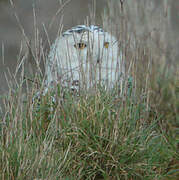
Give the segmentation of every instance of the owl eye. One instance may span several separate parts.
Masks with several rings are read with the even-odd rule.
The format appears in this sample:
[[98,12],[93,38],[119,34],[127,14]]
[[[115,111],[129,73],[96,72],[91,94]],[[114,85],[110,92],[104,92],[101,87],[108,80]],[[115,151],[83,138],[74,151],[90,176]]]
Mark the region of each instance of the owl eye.
[[85,48],[86,47],[88,46],[84,43],[81,42],[76,44],[73,46],[77,49],[80,49],[81,50]]
[[109,42],[104,42],[104,47],[107,48],[109,47]]

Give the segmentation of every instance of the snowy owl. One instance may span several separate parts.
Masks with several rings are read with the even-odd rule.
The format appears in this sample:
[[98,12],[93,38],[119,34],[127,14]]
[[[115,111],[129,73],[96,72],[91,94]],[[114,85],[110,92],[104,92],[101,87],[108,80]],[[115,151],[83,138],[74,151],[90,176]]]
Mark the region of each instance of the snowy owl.
[[77,91],[84,88],[89,89],[95,87],[100,84],[107,88],[112,88],[117,83],[121,81],[124,70],[124,66],[122,60],[122,53],[119,51],[117,39],[112,35],[101,28],[93,25],[89,26],[82,25],[78,25],[66,31],[59,37],[55,40],[54,44],[52,44],[46,64],[46,84],[47,88],[52,87],[56,84],[59,84],[63,87],[67,87],[73,90]]

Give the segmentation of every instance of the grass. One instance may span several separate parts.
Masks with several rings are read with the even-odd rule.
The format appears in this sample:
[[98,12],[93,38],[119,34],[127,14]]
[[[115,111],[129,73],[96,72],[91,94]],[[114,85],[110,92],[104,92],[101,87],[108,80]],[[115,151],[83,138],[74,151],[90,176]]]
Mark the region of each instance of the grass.
[[[0,121],[0,179],[5,180],[12,179],[25,180],[38,179],[49,180],[62,179],[66,180],[87,179],[93,179],[97,180],[104,179],[108,180],[123,179],[128,180],[137,179],[173,179],[177,179],[179,175],[179,156],[178,152],[179,140],[178,136],[179,120],[178,112],[179,102],[179,84],[178,75],[176,69],[168,66],[160,60],[160,57],[156,55],[152,48],[143,46],[138,43],[132,50],[128,46],[126,60],[127,71],[132,79],[125,80],[122,97],[117,90],[105,91],[102,87],[97,89],[95,94],[83,92],[79,96],[75,96],[66,90],[65,92],[59,87],[49,91],[46,95],[41,97],[41,101],[32,101],[33,97],[40,88],[34,83],[30,88],[28,79],[24,79],[24,72],[22,67],[22,73],[21,80],[16,84],[16,88],[10,88],[8,95],[4,98],[5,112]],[[36,76],[33,81],[42,84],[42,78]],[[51,96],[55,94],[57,102],[53,102]],[[25,83],[26,88],[25,97],[23,91]]]
[[[67,91],[63,100],[58,103],[51,102],[50,93],[42,98],[40,102],[32,103],[33,93],[28,94],[25,102],[20,101],[21,88],[15,93],[9,95],[6,99],[6,113],[1,123],[1,134],[0,155],[1,159],[0,168],[0,179],[104,179],[164,179],[166,178],[177,179],[179,158],[176,135],[177,125],[174,123],[177,117],[175,112],[169,109],[172,105],[176,108],[174,98],[177,94],[170,92],[170,84],[176,82],[171,82],[171,79],[165,79],[165,83],[157,82],[163,87],[158,87],[164,94],[160,98],[161,104],[157,106],[158,105],[149,103],[157,94],[146,97],[144,93],[139,99],[133,92],[124,98],[114,96],[113,93],[106,92],[101,89],[94,95],[83,95],[75,97]],[[164,99],[167,98],[168,104],[164,104]],[[60,92],[57,98],[61,99]]]

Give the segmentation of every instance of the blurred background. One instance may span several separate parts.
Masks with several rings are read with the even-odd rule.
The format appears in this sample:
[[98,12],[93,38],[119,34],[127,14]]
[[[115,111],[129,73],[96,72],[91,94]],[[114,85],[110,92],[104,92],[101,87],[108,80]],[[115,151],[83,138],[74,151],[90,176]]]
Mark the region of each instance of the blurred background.
[[[168,64],[178,64],[179,58],[179,0],[147,0],[149,1],[140,0],[67,0],[12,0],[14,7],[10,4],[10,0],[0,0],[0,75],[0,94],[2,95],[8,92],[8,86],[5,75],[9,72],[15,72],[20,50],[22,49],[21,54],[28,52],[25,44],[24,46],[24,36],[21,29],[23,29],[26,37],[27,37],[33,46],[35,41],[34,14],[33,8],[35,9],[36,23],[36,27],[38,27],[40,37],[42,37],[42,41],[47,38],[44,28],[45,27],[50,40],[52,43],[58,33],[61,22],[63,25],[63,31],[78,24],[84,24],[88,17],[92,23],[102,26],[109,26],[103,23],[104,18],[103,14],[108,13],[108,22],[111,22],[119,26],[117,23],[121,17],[117,12],[121,9],[121,5],[123,6],[124,10],[127,15],[129,31],[135,32],[137,36],[142,37],[151,36],[152,41],[150,45],[161,51],[161,59],[165,59]],[[15,17],[15,14],[19,17],[19,23]],[[92,18],[92,10],[96,18]],[[57,16],[54,15],[59,12]],[[53,22],[53,25],[49,25]],[[47,51],[49,48],[47,45]]]

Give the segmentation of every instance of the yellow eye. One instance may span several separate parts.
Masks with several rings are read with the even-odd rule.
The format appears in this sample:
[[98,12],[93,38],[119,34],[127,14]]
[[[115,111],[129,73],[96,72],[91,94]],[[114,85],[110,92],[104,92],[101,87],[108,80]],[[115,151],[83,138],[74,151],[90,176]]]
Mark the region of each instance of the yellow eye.
[[104,42],[104,47],[107,48],[109,47],[109,42]]
[[82,43],[78,43],[73,46],[77,49],[83,50],[81,49],[83,49],[88,46],[86,44],[81,42]]

